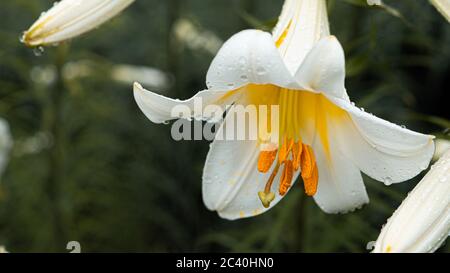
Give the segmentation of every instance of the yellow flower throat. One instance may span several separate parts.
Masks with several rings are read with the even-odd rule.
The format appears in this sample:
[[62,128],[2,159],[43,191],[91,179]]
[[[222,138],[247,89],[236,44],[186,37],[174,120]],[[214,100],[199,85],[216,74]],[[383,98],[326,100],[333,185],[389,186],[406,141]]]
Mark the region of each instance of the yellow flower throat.
[[[271,174],[269,177],[264,189],[258,193],[260,199],[264,207],[269,207],[275,196],[271,189],[274,181],[279,171],[281,171],[280,183],[277,192],[283,197],[291,186],[295,172],[300,171],[304,182],[305,191],[307,195],[312,196],[317,192],[318,180],[318,170],[313,149],[302,141],[301,132],[307,130],[308,125],[318,128],[322,126],[323,136],[326,136],[326,125],[316,119],[322,96],[306,91],[284,89],[271,85],[250,85],[245,88],[245,94],[247,103],[260,106],[265,104],[269,110],[271,105],[279,105],[278,128],[271,128],[270,122],[268,125],[269,134],[276,134],[278,137],[278,143],[269,143],[268,148],[262,148],[259,155],[257,168],[260,173],[267,173],[273,167]],[[260,141],[260,145],[267,144],[267,136],[259,136]],[[271,120],[272,111],[268,111],[268,120]],[[270,132],[277,129],[279,132]]]

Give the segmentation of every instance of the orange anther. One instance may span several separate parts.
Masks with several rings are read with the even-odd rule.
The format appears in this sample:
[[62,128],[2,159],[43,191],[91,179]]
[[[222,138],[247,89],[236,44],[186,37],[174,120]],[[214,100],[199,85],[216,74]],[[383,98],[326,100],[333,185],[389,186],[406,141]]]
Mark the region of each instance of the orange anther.
[[301,175],[303,179],[304,183],[305,191],[307,195],[312,196],[317,192],[318,180],[318,170],[313,150],[309,145],[302,144],[303,147],[301,155]]
[[269,170],[273,163],[275,159],[277,154],[277,150],[273,150],[269,151],[261,151],[259,155],[258,164],[258,171],[264,173],[265,173]]
[[279,193],[281,196],[285,195],[289,188],[290,188],[293,178],[293,173],[294,173],[292,161],[290,160],[288,160],[284,162],[284,167],[282,175],[280,180]]
[[305,192],[308,196],[312,196],[316,194],[318,185],[318,170],[317,165],[314,165],[313,171],[311,177],[307,178],[303,177]]
[[315,159],[312,148],[308,145],[302,144],[301,162],[300,162],[302,177],[307,178],[311,177],[315,163]]
[[297,171],[300,167],[301,162],[301,158],[302,150],[303,146],[301,142],[296,142],[293,146],[292,152],[293,156],[293,165],[294,171]]
[[280,164],[284,162],[288,157],[294,145],[294,140],[285,138],[279,151],[279,157],[278,155],[279,162]]

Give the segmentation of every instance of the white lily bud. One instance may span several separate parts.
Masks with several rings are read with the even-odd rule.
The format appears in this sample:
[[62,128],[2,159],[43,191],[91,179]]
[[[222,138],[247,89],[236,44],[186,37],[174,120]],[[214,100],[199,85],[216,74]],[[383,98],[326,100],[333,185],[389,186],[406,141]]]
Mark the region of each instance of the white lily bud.
[[433,4],[440,13],[450,22],[450,0],[430,0],[431,4]]
[[444,154],[415,188],[408,196],[389,220],[382,230],[375,244],[374,252],[377,253],[417,253],[434,252],[439,248],[449,235],[450,227],[450,150]]
[[446,151],[450,150],[450,141],[445,139],[436,139],[435,142],[435,152],[433,156],[433,161],[436,161],[444,155]]
[[55,5],[46,12],[42,13],[41,17],[23,34],[22,41],[28,46],[39,46],[59,43],[66,40],[70,39],[87,32],[99,26],[116,15],[131,4],[135,0],[63,0]]

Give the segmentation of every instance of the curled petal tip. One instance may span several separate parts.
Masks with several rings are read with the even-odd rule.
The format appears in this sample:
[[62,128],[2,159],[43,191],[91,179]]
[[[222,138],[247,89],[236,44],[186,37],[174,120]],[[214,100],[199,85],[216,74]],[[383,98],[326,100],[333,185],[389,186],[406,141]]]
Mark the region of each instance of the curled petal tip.
[[135,82],[134,81],[133,86],[134,91],[138,91],[143,89],[142,85],[137,82]]

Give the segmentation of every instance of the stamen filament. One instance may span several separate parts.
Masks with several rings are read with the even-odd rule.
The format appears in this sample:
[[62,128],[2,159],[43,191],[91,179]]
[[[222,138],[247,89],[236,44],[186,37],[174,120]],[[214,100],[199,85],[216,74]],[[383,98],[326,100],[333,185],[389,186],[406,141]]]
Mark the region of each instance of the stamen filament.
[[264,192],[266,193],[270,193],[273,182],[278,172],[280,165],[281,164],[277,163],[269,179],[266,184]]
[[268,208],[269,207],[271,202],[274,200],[275,196],[275,195],[272,191],[271,193],[271,188],[274,180],[278,172],[280,165],[278,162],[277,163],[266,184],[263,193],[262,191],[258,192],[258,195],[262,204],[265,208]]

